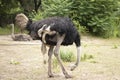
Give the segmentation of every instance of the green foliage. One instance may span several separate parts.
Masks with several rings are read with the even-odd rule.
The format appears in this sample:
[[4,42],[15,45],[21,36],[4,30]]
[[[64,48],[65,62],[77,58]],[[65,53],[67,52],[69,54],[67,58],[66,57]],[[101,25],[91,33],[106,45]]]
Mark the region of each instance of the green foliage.
[[27,12],[29,13],[33,11],[34,9],[34,0],[21,0],[21,4],[20,2],[22,8]]
[[81,58],[81,61],[84,61],[89,60],[94,58],[93,55],[84,54]]
[[[19,5],[18,6],[18,1],[16,0],[0,0],[0,14],[10,14],[15,12],[19,9],[17,9]],[[15,9],[17,10],[14,10]]]
[[96,63],[98,62],[94,60],[94,56],[92,55],[84,54],[83,56],[82,54],[81,61],[87,61],[91,63]]
[[35,20],[39,20],[43,19],[47,17],[58,16],[68,16],[69,14],[69,10],[70,10],[72,6],[72,2],[71,2],[68,0],[46,0],[42,1],[42,10],[38,11],[38,13],[36,14],[33,13],[29,16]]
[[87,29],[85,26],[81,26],[77,20],[73,20],[73,22],[77,28],[78,32],[84,34],[89,31]]
[[[72,10],[71,10],[73,6],[73,2],[69,0],[45,0],[41,2],[43,3],[42,4],[43,10],[39,11],[37,14],[33,15],[33,19],[35,20],[39,20],[43,19],[47,17],[56,16],[60,16],[69,17],[72,12]],[[85,33],[87,31],[85,27],[80,25],[79,22],[80,21],[74,20],[73,21],[75,24],[77,28],[80,33]]]
[[12,59],[10,62],[10,64],[17,65],[21,63],[17,61]]
[[1,28],[0,26],[0,35],[6,34],[10,34],[11,32],[10,28],[9,27]]
[[[14,22],[16,14],[19,13],[23,12],[24,13],[27,15],[29,15],[29,14],[38,10],[40,5],[39,4],[39,3],[41,0],[0,0],[0,27],[3,27]],[[36,5],[35,6],[35,2],[33,1],[36,1]]]
[[15,14],[20,11],[21,11],[19,5],[18,1],[16,0],[0,0],[0,27],[3,27],[13,22],[14,20]]
[[120,11],[117,11],[117,12],[113,14],[110,18],[110,22],[108,22],[110,27],[108,28],[107,28],[106,32],[108,32],[104,35],[115,37],[120,37]]
[[[47,17],[56,16],[60,16],[69,17],[72,19],[76,26],[79,32],[83,33],[88,32],[92,33],[93,35],[100,36],[107,38],[112,37],[120,37],[120,1],[118,0],[42,0],[42,9],[37,12],[39,13],[34,13],[34,7],[35,5],[33,0],[28,0],[22,1],[22,5],[18,0],[0,0],[0,26],[4,24],[4,25],[13,21],[10,20],[14,18],[12,17],[15,16],[10,14],[14,14],[20,11],[26,10],[31,12],[27,12],[27,14],[31,14],[29,17],[35,20],[39,20],[43,19]],[[36,0],[38,1],[40,0]],[[21,4],[21,8],[20,6]]]
[[[76,57],[75,59],[75,56],[72,51],[66,50],[62,50],[64,49],[60,50],[60,57],[62,61],[67,62],[71,62],[75,61]],[[53,68],[56,68],[58,72],[59,69],[57,68],[59,68],[57,59],[55,57],[53,60]]]
[[44,16],[44,12],[38,11],[38,13],[37,14],[33,13],[30,14],[29,17],[32,18],[33,22],[34,21],[40,20],[46,18]]
[[84,33],[89,31],[91,33],[98,36],[102,36],[106,38],[111,37],[120,37],[120,28],[119,23],[120,23],[119,19],[120,14],[118,14],[120,10],[119,1],[117,0],[106,0],[108,1],[102,0],[46,0],[42,2],[43,10],[44,10],[43,15],[44,13],[43,17],[59,16],[68,16],[73,19],[74,22],[77,27],[78,31]]
[[75,56],[72,51],[66,50],[68,51],[62,50],[60,50],[60,56],[63,61],[67,62],[71,62],[75,61]]
[[113,49],[117,49],[118,47],[119,46],[115,44],[112,48]]
[[[73,7],[71,11],[73,12],[70,14],[73,19],[79,21],[79,22],[82,26],[86,26],[86,27],[89,31],[90,32],[95,35],[97,35],[105,37],[111,37],[111,36],[115,37],[119,35],[120,35],[120,31],[119,24],[116,24],[116,22],[120,22],[118,18],[117,20],[115,17],[119,18],[114,14],[118,13],[119,10],[120,12],[119,0],[74,0],[74,1],[72,0],[70,1],[73,1],[73,5],[72,5]],[[120,17],[120,14],[116,14],[119,15]]]
[[[6,26],[2,28],[1,26],[0,29],[0,35],[7,35],[12,33],[12,27],[9,25]],[[15,33],[19,33],[20,32],[20,28],[19,30],[16,26],[15,29]]]
[[56,58],[54,58],[53,61],[53,68],[56,68],[56,70],[59,66],[58,62]]
[[70,12],[70,10],[72,6],[72,2],[71,2],[68,0],[44,0],[43,2],[43,6],[45,17],[46,17],[50,16],[48,17],[55,16],[68,16]]

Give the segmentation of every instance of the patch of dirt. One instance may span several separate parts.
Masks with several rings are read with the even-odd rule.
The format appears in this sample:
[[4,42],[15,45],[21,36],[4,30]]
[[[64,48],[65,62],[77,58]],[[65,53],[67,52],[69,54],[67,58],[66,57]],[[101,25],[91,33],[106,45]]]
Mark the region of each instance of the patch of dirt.
[[[53,70],[54,74],[58,74],[53,78],[48,78],[47,71],[47,65],[43,64],[43,57],[40,49],[41,45],[41,42],[39,41],[25,41],[27,42],[21,41],[22,42],[17,41],[13,41],[10,36],[11,35],[1,35],[0,38],[0,80],[66,80],[61,70],[59,71],[54,71]],[[69,74],[75,76],[72,78],[67,80],[120,80],[120,39],[105,39],[90,37],[86,36],[82,36],[82,54],[80,55],[87,54],[92,55],[93,57],[93,59],[80,62],[79,66],[73,71],[70,71],[69,69],[69,65],[72,63],[65,64],[65,67],[69,73]],[[76,56],[76,50],[74,44],[72,46],[64,47],[62,47],[62,48],[74,51],[74,52]],[[47,58],[47,53],[46,55],[46,60]]]

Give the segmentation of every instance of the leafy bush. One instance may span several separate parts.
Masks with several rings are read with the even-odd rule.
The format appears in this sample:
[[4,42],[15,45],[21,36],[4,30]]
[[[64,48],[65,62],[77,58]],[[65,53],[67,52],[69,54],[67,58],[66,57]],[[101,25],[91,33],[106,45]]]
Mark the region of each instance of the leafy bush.
[[85,26],[81,26],[77,20],[73,20],[73,22],[77,28],[78,32],[84,34],[88,32],[87,28]]
[[44,12],[40,11],[39,10],[37,14],[34,13],[34,12],[29,15],[30,19],[31,17],[33,21],[35,21],[40,20],[44,18]]
[[111,37],[120,37],[120,6],[119,7],[120,1],[118,0],[46,0],[42,1],[42,7],[43,9],[36,15],[34,17],[36,20],[41,19],[48,17],[55,16],[66,16],[71,18],[77,27],[78,31],[83,33],[87,31],[88,33],[88,31],[93,34],[98,36],[102,36],[106,38]]
[[68,0],[46,0],[44,1],[43,2],[43,6],[45,17],[46,17],[50,16],[48,17],[55,16],[68,16],[69,14],[69,12],[72,6],[72,2],[71,2]]
[[[118,28],[118,24],[116,24],[116,20],[118,22],[119,20],[115,18],[117,16],[113,14],[116,14],[119,10],[120,12],[118,0],[74,0],[74,1],[72,0],[70,1],[73,1],[73,5],[71,6],[73,6],[71,16],[73,19],[79,21],[79,22],[82,26],[86,26],[86,27],[89,31],[90,32],[95,35],[103,36],[104,37],[108,37],[120,35],[119,32],[120,29],[116,29]],[[119,13],[118,15],[120,15]]]
[[75,61],[75,54],[74,56],[73,52],[70,51],[60,50],[60,56],[63,61],[67,62],[71,62]]
[[[12,33],[12,27],[9,25],[6,26],[2,28],[1,26],[0,29],[0,35],[7,35]],[[15,33],[19,33],[20,31],[20,29],[16,27],[13,29],[15,29]]]
[[[1,13],[0,11],[0,27],[10,23],[13,21],[13,17],[14,18],[16,13],[22,12],[26,10],[29,11],[30,9],[30,12],[26,12],[26,14],[32,14],[29,16],[35,20],[38,20],[43,19],[47,17],[56,16],[64,16],[69,17],[75,22],[75,26],[76,24],[78,30],[83,33],[87,31],[88,31],[93,34],[98,36],[102,36],[106,38],[111,37],[120,37],[120,1],[118,0],[42,0],[42,9],[39,10],[37,14],[32,12],[35,12],[31,10],[34,10],[34,1],[32,0],[23,1],[23,5],[22,6],[23,8],[20,7],[21,2],[14,0],[0,0],[0,5],[1,3],[0,9]],[[30,5],[32,6],[29,6]]]
[[120,11],[118,11],[113,15],[111,16],[109,24],[110,24],[109,30],[108,28],[107,31],[106,35],[114,37],[120,37]]
[[[47,17],[58,16],[71,17],[71,15],[69,15],[73,12],[72,9],[73,5],[73,1],[67,0],[45,0],[41,2],[43,3],[42,4],[43,10],[40,11],[36,14],[32,14],[32,18],[35,20],[38,20],[43,19]],[[86,32],[86,28],[85,27],[80,25],[79,22],[80,21],[74,20],[73,21],[75,24],[79,32],[84,33]]]
[[81,61],[86,61],[92,63],[98,63],[94,58],[94,56],[92,55],[87,54],[83,54],[81,57]]
[[5,27],[5,28],[0,27],[0,35],[7,34],[11,34],[11,31],[9,27]]
[[[71,62],[75,61],[76,57],[75,59],[75,56],[72,51],[65,50],[61,49],[63,50],[60,50],[60,57],[62,61],[67,62]],[[58,72],[59,69],[57,68],[59,68],[57,59],[55,57],[53,60],[53,68],[55,68]]]

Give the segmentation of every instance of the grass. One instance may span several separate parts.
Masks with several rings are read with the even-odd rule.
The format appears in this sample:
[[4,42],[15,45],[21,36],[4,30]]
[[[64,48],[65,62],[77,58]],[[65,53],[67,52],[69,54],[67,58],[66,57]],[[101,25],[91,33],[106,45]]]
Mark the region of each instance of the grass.
[[84,61],[89,60],[94,58],[93,55],[84,54],[81,58],[81,61]]
[[84,62],[97,63],[97,61],[95,60],[93,55],[89,54],[83,54],[81,57],[81,61]]
[[115,43],[112,48],[113,49],[117,49],[118,47],[117,43],[116,45]]
[[[56,67],[52,68],[52,70],[55,75],[55,77],[51,79],[52,78],[48,78],[47,73],[47,69],[48,65],[43,65],[42,61],[42,54],[40,54],[40,49],[39,51],[40,45],[36,45],[32,47],[29,45],[19,45],[13,46],[15,45],[8,46],[10,45],[2,46],[1,44],[0,51],[0,66],[1,64],[0,68],[1,80],[41,80],[62,80],[60,79],[66,80],[61,72],[60,66],[58,64],[57,60],[51,60],[56,64],[52,64],[52,66],[55,65],[56,66],[57,64],[57,69]],[[86,56],[93,56],[93,58],[83,58],[86,60],[83,60],[75,71],[71,72],[71,71],[67,71],[71,74],[69,75],[73,75],[73,78],[67,80],[99,80],[97,79],[104,80],[119,80],[120,78],[120,56],[120,51],[119,47],[120,43],[120,39],[114,40],[109,40],[108,42],[104,39],[105,40],[101,39],[97,41],[93,41],[98,39],[94,38],[94,40],[91,40],[91,38],[88,38],[86,42],[84,43],[88,45],[88,46],[84,48],[83,44],[82,47],[82,52],[81,57],[85,57],[84,54],[86,54]],[[70,51],[70,52],[72,51],[76,57],[76,48],[73,44],[73,46],[61,47],[62,49],[60,50]],[[69,70],[69,63],[64,62],[63,64],[67,70]],[[113,45],[117,45],[118,48],[117,49],[113,49],[111,48],[115,46]],[[21,64],[16,65],[15,66],[16,62],[18,62]],[[109,46],[105,46],[110,44],[107,43],[109,43],[113,44]],[[101,43],[101,45],[100,45],[96,43]],[[97,44],[100,47],[96,47]],[[94,45],[92,44],[95,43]],[[10,63],[11,61],[11,65]],[[84,39],[83,40],[84,42]],[[9,42],[10,44],[10,41]],[[89,42],[90,41],[92,42]],[[39,48],[36,48],[37,47]],[[31,50],[28,50],[29,49]],[[32,56],[33,55],[35,56]],[[57,75],[59,76],[56,76]]]
[[81,61],[87,61],[91,63],[96,63],[98,62],[94,60],[94,56],[93,55],[85,54],[81,56]]
[[12,34],[11,33],[10,27],[6,26],[8,27],[2,28],[0,26],[0,35]]
[[83,46],[84,48],[88,46],[89,45],[85,44]]
[[[72,51],[68,50],[66,50],[62,49],[61,51],[60,49],[60,56],[62,61],[66,63],[67,62],[74,62],[76,59],[75,55]],[[94,56],[89,54],[85,54],[81,56],[81,61],[84,62],[82,61],[87,61],[91,63],[98,63],[94,60]],[[53,67],[57,69],[59,68],[57,59],[55,57],[53,60]]]
[[11,59],[10,64],[16,65],[20,64],[20,62],[15,60]]
[[[12,33],[12,27],[9,25],[6,26],[2,28],[1,26],[0,29],[0,35],[7,35]],[[16,27],[15,28],[15,33],[19,33],[20,31],[20,29]]]
[[60,55],[61,59],[65,62],[71,62],[75,61],[75,56],[72,51],[66,50],[60,50]]
[[[60,49],[60,56],[62,61],[66,63],[67,62],[71,62],[75,61],[76,57],[75,59],[75,56],[72,51],[68,50],[66,50],[62,49],[61,51]],[[53,69],[54,67],[56,71],[59,71],[59,67],[58,62],[56,58],[54,58],[53,61]]]
[[53,67],[54,71],[59,72],[59,67],[58,62],[56,58],[54,58],[53,61]]

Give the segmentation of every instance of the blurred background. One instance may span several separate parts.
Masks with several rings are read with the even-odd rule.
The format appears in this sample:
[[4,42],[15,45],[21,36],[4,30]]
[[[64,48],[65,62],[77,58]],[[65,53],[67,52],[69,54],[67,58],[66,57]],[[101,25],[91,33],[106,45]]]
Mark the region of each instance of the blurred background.
[[[11,32],[11,27],[9,27],[9,24],[14,23],[14,21],[16,14],[20,13],[24,13],[25,14],[31,19],[34,21],[40,20],[45,18],[55,16],[59,16],[70,17],[73,21],[77,28],[80,33],[84,34],[88,34],[105,38],[118,37],[120,37],[120,0],[0,0],[0,34],[10,34]],[[17,32],[19,31],[16,27],[15,30]]]

